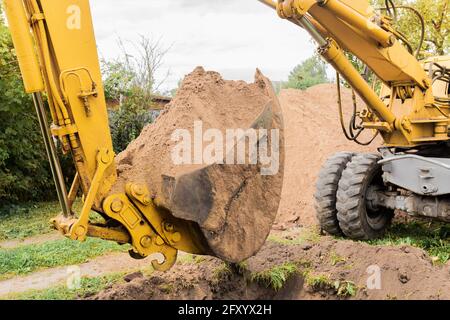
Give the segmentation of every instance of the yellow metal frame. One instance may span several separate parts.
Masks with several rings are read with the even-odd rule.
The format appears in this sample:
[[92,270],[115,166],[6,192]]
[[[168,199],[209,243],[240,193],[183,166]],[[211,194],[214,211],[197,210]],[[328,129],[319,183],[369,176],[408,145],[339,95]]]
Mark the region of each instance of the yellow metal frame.
[[[449,140],[448,131],[450,124],[450,110],[436,107],[430,78],[424,70],[423,65],[396,40],[392,32],[393,28],[386,17],[376,15],[374,9],[369,5],[369,1],[335,0],[281,0],[277,2],[269,0],[258,0],[276,10],[279,16],[307,29],[319,43],[319,53],[341,74],[368,106],[370,111],[362,119],[365,128],[378,130],[384,139],[386,146],[411,148],[416,146]],[[388,90],[391,98],[388,104],[380,98],[348,60],[345,55],[344,51],[352,52],[374,72]]]
[[[209,250],[202,237],[198,227],[192,223],[176,219],[165,209],[157,207],[150,196],[148,189],[144,186],[130,182],[122,192],[111,196],[109,193],[117,178],[116,168],[104,94],[89,4],[89,0],[5,0],[5,7],[26,90],[30,93],[45,91],[52,119],[51,134],[60,140],[64,150],[72,154],[77,171],[76,176],[67,197],[67,205],[70,210],[79,190],[83,192],[83,206],[79,215],[61,215],[52,220],[57,229],[73,240],[83,241],[90,236],[132,245],[131,255],[135,258],[144,258],[158,252],[164,256],[163,261],[152,260],[152,265],[157,270],[164,271],[172,267],[176,260],[178,250],[199,254],[208,254]],[[108,222],[103,225],[92,225],[89,220],[90,213],[93,209],[103,215]],[[122,227],[111,227],[110,221],[118,221]]]

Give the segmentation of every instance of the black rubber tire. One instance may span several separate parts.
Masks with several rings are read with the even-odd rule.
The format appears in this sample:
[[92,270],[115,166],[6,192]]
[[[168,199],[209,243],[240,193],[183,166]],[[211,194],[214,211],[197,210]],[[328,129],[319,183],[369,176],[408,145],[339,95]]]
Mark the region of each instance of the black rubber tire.
[[357,240],[368,240],[382,237],[389,226],[394,215],[394,211],[386,208],[371,209],[366,206],[366,194],[370,186],[377,186],[383,189],[382,172],[382,167],[377,162],[382,158],[376,154],[360,154],[353,158],[344,171],[340,180],[337,195],[337,216],[341,230],[349,238]]
[[341,152],[334,155],[327,160],[320,171],[316,186],[316,191],[314,196],[315,202],[316,215],[322,230],[331,235],[342,235],[342,231],[339,225],[337,217],[336,201],[337,197],[338,184],[341,178],[343,172],[354,155],[352,152]]

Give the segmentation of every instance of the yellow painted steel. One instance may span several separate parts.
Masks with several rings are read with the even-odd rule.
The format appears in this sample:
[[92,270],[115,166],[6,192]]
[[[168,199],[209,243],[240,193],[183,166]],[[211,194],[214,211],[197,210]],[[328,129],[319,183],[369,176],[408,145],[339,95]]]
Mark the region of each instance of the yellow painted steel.
[[[328,0],[323,2],[323,6],[333,12],[338,17],[349,24],[365,33],[375,40],[385,48],[390,47],[394,44],[396,39],[394,35],[384,30],[379,26],[366,17],[361,14],[356,10],[342,2],[338,0]],[[303,1],[297,1],[297,3],[301,3]],[[366,13],[372,13],[370,10]]]
[[[39,48],[41,63],[43,67],[48,100],[53,119],[52,133],[60,139],[66,152],[71,152],[80,178],[81,188],[85,196],[88,195],[97,167],[96,157],[101,147],[113,152],[112,143],[108,122],[108,118],[90,9],[89,0],[24,0],[32,23],[34,38]],[[113,163],[106,171],[102,182],[99,187],[94,207],[101,208],[101,201],[107,193],[116,179],[116,171]]]
[[[324,57],[353,87],[358,94],[368,105],[370,112],[361,117],[364,127],[380,131],[386,145],[394,147],[409,147],[449,140],[448,129],[450,122],[450,109],[436,103],[430,77],[425,71],[422,64],[398,41],[394,41],[395,34],[391,32],[394,28],[389,24],[389,19],[377,14],[367,1],[339,0],[323,0],[313,3],[309,0],[281,0],[276,3],[269,0],[259,0],[277,11],[278,15],[306,29],[319,44],[319,51]],[[344,50],[354,54],[369,67],[382,82],[384,86],[384,94],[392,98],[388,101],[382,101],[345,57]]]
[[[166,210],[155,206],[146,189],[141,193],[134,181],[130,181],[129,187],[114,195],[108,195],[116,180],[117,175],[104,93],[89,4],[89,0],[6,0],[9,18],[15,46],[21,60],[21,69],[28,92],[45,90],[53,121],[51,132],[54,137],[60,139],[65,151],[72,154],[77,170],[77,174],[70,190],[68,203],[70,208],[80,188],[83,192],[83,206],[79,216],[61,215],[53,219],[54,226],[68,237],[74,240],[83,241],[90,236],[132,245],[131,255],[140,259],[155,253],[161,253],[164,257],[164,262],[153,261],[152,265],[157,270],[165,271],[175,264],[178,250],[199,254],[208,253],[207,245],[203,243],[201,233],[194,224],[176,219]],[[89,220],[89,215],[92,209],[102,214],[106,220],[119,222],[122,227],[112,227],[107,223],[103,225],[92,225]]]
[[[417,59],[406,50],[398,40],[391,47],[385,48],[380,48],[378,44],[363,30],[354,27],[336,17],[336,14],[325,6],[314,5],[309,11],[311,15],[330,35],[341,47],[353,53],[369,66],[380,79],[387,84],[400,83],[411,83],[413,82],[422,88],[426,89],[425,81],[429,81],[428,76],[423,69]],[[372,16],[368,15],[365,20],[369,21],[373,16],[373,9],[369,6],[368,1],[358,1],[358,5],[366,4],[366,12],[372,12]],[[344,0],[345,1],[341,1],[349,6],[356,2]]]
[[166,243],[162,236],[155,231],[153,226],[148,223],[141,213],[125,194],[118,194],[107,197],[103,203],[104,212],[115,220],[120,222],[124,226],[131,236],[130,241],[133,247],[131,254],[135,257],[145,258],[155,253],[159,253],[163,255],[164,259],[161,263],[156,260],[152,260],[152,265],[155,270],[161,271],[165,271],[171,268],[176,262],[178,250]]
[[150,197],[150,192],[145,185],[139,184],[128,183],[126,187],[126,193],[134,204],[155,229],[158,234],[164,239],[165,243],[178,250],[195,254],[204,254],[208,252],[208,245],[205,243],[200,231],[197,226],[193,223],[179,219],[177,219],[171,215],[169,211],[163,208],[158,208]]
[[378,96],[346,57],[344,53],[334,41],[330,41],[328,46],[321,48],[320,51],[326,60],[337,70],[341,73],[348,82],[359,94],[369,107],[376,112],[377,116],[388,124],[389,132],[393,130],[395,127],[396,116],[392,113]]
[[44,91],[44,83],[42,78],[41,71],[37,57],[31,33],[30,25],[28,23],[27,15],[22,1],[14,0],[4,0],[4,6],[15,49],[23,79],[25,90],[28,93],[32,93]]

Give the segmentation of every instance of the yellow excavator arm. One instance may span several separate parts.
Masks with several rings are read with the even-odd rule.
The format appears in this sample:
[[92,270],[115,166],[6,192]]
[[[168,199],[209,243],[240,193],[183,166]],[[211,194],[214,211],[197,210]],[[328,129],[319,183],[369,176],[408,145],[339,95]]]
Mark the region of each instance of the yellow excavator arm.
[[[250,256],[263,245],[271,226],[265,225],[254,232],[258,224],[246,223],[236,217],[231,224],[227,216],[230,211],[239,211],[240,218],[247,216],[255,217],[255,210],[240,208],[233,203],[247,193],[251,193],[250,197],[257,197],[262,208],[258,211],[263,221],[273,221],[279,199],[271,199],[270,206],[263,206],[264,201],[270,200],[262,195],[269,189],[282,188],[282,162],[278,175],[266,176],[260,175],[258,165],[252,165],[250,169],[244,165],[228,168],[217,163],[188,170],[170,177],[163,172],[164,182],[154,182],[142,173],[139,181],[129,181],[117,174],[116,162],[108,121],[108,117],[90,9],[89,0],[5,0],[4,4],[26,91],[32,94],[63,213],[53,220],[55,227],[73,240],[83,241],[89,236],[131,245],[130,255],[134,258],[145,258],[156,253],[164,255],[162,262],[152,261],[155,270],[166,270],[175,264],[178,250],[190,253],[214,255],[230,262],[237,262]],[[267,104],[261,106],[253,121],[243,125],[263,126],[282,129],[281,112],[276,96],[268,79],[258,72],[257,79]],[[64,152],[72,155],[77,173],[69,191],[65,187],[65,182],[53,141],[54,137],[59,141]],[[245,189],[250,174],[271,187],[256,191],[250,188]],[[83,207],[80,213],[72,212],[72,205],[81,190],[83,197]],[[101,214],[106,221],[102,224],[92,224],[89,218],[91,210]],[[244,174],[227,179],[228,174],[246,170]],[[52,124],[48,129],[47,109],[50,113]],[[170,203],[162,203],[161,198],[169,198]],[[136,165],[137,169],[146,164],[142,161]],[[152,187],[161,191],[156,196]],[[160,195],[169,190],[169,194]]]
[[[373,9],[367,0],[280,0],[276,2],[269,0],[258,0],[276,11],[279,16],[306,30],[319,45],[318,53],[337,70],[338,102],[342,129],[347,139],[368,146],[380,133],[385,143],[378,149],[379,153],[366,154],[346,152],[335,153],[324,165],[318,179],[315,197],[317,217],[322,230],[330,234],[360,240],[366,240],[381,237],[388,228],[396,210],[400,210],[412,216],[450,222],[450,56],[434,57],[420,62],[418,58],[424,38],[426,25],[422,16],[416,9],[404,5],[396,7],[394,2],[390,1],[386,8]],[[414,51],[406,36],[396,30],[393,25],[395,15],[383,14],[396,9],[410,10],[419,19],[423,29],[419,47]],[[348,126],[344,123],[340,86],[341,75],[366,104],[365,108],[358,113],[355,94],[353,101],[353,115]],[[348,58],[350,54],[359,59],[378,78],[371,86],[366,71],[363,77]],[[375,131],[374,137],[367,142],[361,142],[358,137],[367,128]],[[376,88],[379,79],[382,85],[378,95]]]
[[[51,134],[59,139],[65,152],[69,152],[73,154],[78,174],[76,179],[87,197],[91,188],[97,188],[100,196],[91,203],[98,208],[101,195],[105,195],[115,179],[114,157],[98,57],[88,1],[61,1],[57,0],[35,1],[14,1],[6,0],[5,9],[27,92],[32,93],[43,111],[41,92],[45,91],[53,123]],[[99,173],[98,166],[99,162],[106,165],[104,173]],[[30,22],[32,31],[30,34]]]
[[[197,233],[192,231],[190,225],[156,209],[145,186],[129,184],[123,194],[107,195],[117,178],[112,141],[108,121],[107,111],[90,9],[89,0],[4,0],[5,10],[24,81],[25,90],[33,96],[57,189],[58,196],[64,213],[53,221],[55,226],[71,239],[83,241],[88,236],[98,237],[132,245],[132,256],[138,258],[146,257],[154,253],[162,253],[165,259],[162,263],[153,260],[153,266],[158,270],[167,270],[175,263],[178,249],[194,253],[208,253],[207,245],[203,244]],[[58,138],[64,152],[72,154],[77,172],[73,183],[68,194],[52,137]],[[120,223],[121,227],[112,227],[105,225],[93,225],[89,223],[89,215],[92,209]],[[81,188],[83,196],[83,207],[77,218],[72,211],[72,204]],[[45,100],[47,101],[53,124],[48,130]]]
[[[361,115],[364,128],[379,130],[387,146],[411,148],[420,145],[449,140],[448,131],[450,121],[448,108],[442,108],[434,99],[432,78],[415,56],[401,43],[399,34],[391,24],[390,18],[375,11],[366,0],[283,0],[276,2],[269,0],[258,0],[276,10],[281,18],[286,19],[303,28],[315,39],[319,46],[319,52],[345,79],[369,107]],[[368,66],[384,84],[384,93],[390,98],[386,103],[373,89],[347,58],[345,52],[352,53]]]

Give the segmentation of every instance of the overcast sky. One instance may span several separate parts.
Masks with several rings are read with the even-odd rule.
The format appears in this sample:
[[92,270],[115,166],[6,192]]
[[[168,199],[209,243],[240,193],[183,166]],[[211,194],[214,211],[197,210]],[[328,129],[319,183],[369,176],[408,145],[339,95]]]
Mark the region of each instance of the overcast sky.
[[306,32],[294,25],[279,18],[275,11],[263,5],[256,0],[171,0],[167,1],[145,0],[90,0],[100,55],[108,60],[117,56],[117,38],[120,37],[124,40],[137,41],[140,34],[162,40],[163,45],[171,48],[164,61],[165,70],[160,73],[159,78],[169,69],[171,73],[163,89],[169,90],[177,86],[178,81],[197,66],[203,66],[209,70],[219,71],[227,79],[239,79],[251,81],[256,68],[260,68],[273,81],[285,80],[293,67],[314,53],[314,46]]

